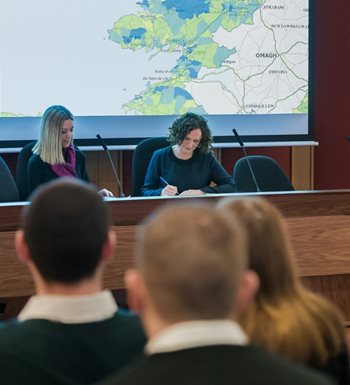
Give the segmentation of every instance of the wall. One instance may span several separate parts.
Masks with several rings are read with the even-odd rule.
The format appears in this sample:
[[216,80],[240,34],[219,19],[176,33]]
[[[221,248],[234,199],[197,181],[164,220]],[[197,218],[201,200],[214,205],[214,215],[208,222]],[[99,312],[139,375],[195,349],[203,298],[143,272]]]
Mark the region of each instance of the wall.
[[315,6],[315,100],[315,138],[320,144],[314,151],[314,189],[350,188],[350,144],[345,137],[350,134],[350,22],[350,2],[346,0],[331,1],[327,0],[317,0]]

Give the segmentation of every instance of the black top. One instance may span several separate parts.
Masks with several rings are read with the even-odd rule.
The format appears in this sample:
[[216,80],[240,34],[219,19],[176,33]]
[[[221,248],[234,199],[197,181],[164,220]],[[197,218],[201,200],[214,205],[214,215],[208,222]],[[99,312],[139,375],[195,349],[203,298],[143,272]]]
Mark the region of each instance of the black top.
[[[168,183],[177,187],[179,193],[189,189],[199,189],[206,193],[231,193],[236,192],[236,188],[232,178],[211,153],[205,154],[200,153],[199,148],[194,151],[192,158],[185,160],[180,159],[175,156],[171,146],[155,151],[150,162],[145,179],[145,182],[141,190],[143,196],[154,196],[161,195],[162,189],[167,185],[160,180],[160,176],[165,179]],[[211,187],[210,182],[214,182],[217,186]]]
[[43,320],[14,321],[0,325],[0,384],[7,385],[13,384],[24,385],[72,385],[91,384],[101,380],[129,364],[136,357],[142,354],[142,350],[146,340],[138,317],[126,314],[119,310],[114,317],[103,321],[77,324],[68,324]]
[[134,365],[117,376],[105,381],[103,385],[192,385],[269,385],[273,384],[280,385],[329,385],[333,383],[317,372],[302,366],[297,365],[267,352],[261,348],[253,346],[240,346],[218,345],[186,349],[173,352],[156,354],[147,357],[145,356]]
[[307,363],[307,365],[313,367],[318,370],[319,370],[333,378],[338,385],[350,385],[350,373],[349,360],[349,356],[345,340],[340,352],[336,356],[332,357],[322,366],[317,365],[312,362]]
[[[39,155],[33,154],[30,159],[28,165],[29,187],[30,192],[34,191],[39,185],[43,184],[59,177],[52,169],[50,164],[47,163],[42,160]],[[76,165],[75,169],[79,178],[83,180],[88,182],[89,178],[87,173],[86,166],[85,156],[75,145],[76,157]]]

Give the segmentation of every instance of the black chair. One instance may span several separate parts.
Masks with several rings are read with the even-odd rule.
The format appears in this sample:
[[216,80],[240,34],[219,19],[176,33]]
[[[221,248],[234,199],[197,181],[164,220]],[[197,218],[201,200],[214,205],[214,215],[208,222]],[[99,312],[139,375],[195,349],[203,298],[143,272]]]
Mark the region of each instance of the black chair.
[[23,201],[27,199],[30,192],[29,182],[28,175],[28,164],[29,160],[32,155],[32,149],[36,142],[31,142],[23,147],[19,153],[17,160],[16,169],[16,182],[20,196],[20,199]]
[[294,190],[294,187],[277,162],[268,156],[258,155],[251,155],[253,156],[244,157],[239,159],[234,166],[233,171],[233,178],[239,192],[255,192],[257,191],[247,160],[248,157],[260,191],[290,191]]
[[165,137],[155,137],[142,140],[137,146],[133,154],[132,165],[132,179],[131,196],[142,196],[140,191],[144,183],[145,176],[148,168],[149,163],[153,154],[155,150],[169,146],[169,143]]
[[0,155],[0,202],[16,202],[20,200],[20,199],[16,183],[11,172],[3,158]]

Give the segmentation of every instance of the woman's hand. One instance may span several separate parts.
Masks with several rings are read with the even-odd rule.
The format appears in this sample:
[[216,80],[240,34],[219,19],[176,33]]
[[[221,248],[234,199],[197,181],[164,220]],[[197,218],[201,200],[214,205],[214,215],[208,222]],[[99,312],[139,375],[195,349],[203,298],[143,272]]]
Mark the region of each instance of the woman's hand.
[[177,195],[178,191],[176,186],[170,185],[169,184],[161,191],[161,195],[164,196],[173,196]]
[[197,189],[189,189],[184,191],[180,194],[178,195],[182,196],[197,195],[202,195],[206,194],[201,190]]
[[106,189],[100,189],[102,190],[98,191],[99,194],[104,197],[112,197],[114,196],[112,192]]

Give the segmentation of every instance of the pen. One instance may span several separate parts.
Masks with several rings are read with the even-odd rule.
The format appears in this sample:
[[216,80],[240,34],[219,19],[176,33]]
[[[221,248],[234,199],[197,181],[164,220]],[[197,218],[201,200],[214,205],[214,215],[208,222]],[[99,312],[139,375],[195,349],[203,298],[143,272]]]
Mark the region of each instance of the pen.
[[161,181],[167,185],[169,185],[169,183],[161,176],[159,177]]
[[[169,185],[169,183],[161,176],[159,177],[161,181],[167,185]],[[176,195],[178,195],[178,192],[176,192]]]

